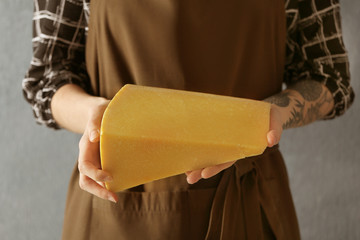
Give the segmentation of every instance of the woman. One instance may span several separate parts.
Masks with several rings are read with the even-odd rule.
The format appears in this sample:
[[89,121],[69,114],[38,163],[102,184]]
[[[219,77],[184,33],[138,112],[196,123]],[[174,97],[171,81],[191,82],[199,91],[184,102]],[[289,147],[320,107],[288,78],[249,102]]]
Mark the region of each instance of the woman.
[[[34,29],[34,56],[31,67],[23,83],[25,97],[32,104],[37,121],[55,129],[62,128],[83,134],[79,144],[79,157],[70,182],[64,222],[63,239],[301,239],[288,183],[287,173],[278,146],[283,129],[301,126],[322,119],[331,119],[344,113],[353,101],[354,95],[349,82],[348,60],[342,39],[338,3],[307,0],[268,1],[222,0],[205,1],[183,0],[162,1],[148,0],[92,0],[90,21],[89,1],[57,0],[51,1],[35,0]],[[268,148],[262,155],[195,171],[149,183],[118,193],[107,191],[103,183],[112,179],[110,175],[100,169],[99,148],[99,130],[103,113],[110,99],[126,83],[154,86],[212,93],[267,101],[272,103]],[[85,38],[87,39],[85,64]],[[282,90],[283,82],[288,88]]]

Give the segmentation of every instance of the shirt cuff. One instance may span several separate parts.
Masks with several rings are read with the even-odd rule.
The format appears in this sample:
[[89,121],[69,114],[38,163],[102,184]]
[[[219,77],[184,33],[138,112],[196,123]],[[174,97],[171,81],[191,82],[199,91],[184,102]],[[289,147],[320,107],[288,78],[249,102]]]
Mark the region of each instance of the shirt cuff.
[[75,84],[88,91],[89,91],[89,87],[85,83],[89,81],[69,71],[64,70],[57,73],[51,73],[51,76],[46,77],[45,79],[25,78],[23,81],[23,93],[25,98],[32,106],[33,113],[37,123],[48,127],[57,130],[62,128],[59,125],[55,120],[52,113],[51,106],[51,102],[54,95],[58,89],[67,84]]

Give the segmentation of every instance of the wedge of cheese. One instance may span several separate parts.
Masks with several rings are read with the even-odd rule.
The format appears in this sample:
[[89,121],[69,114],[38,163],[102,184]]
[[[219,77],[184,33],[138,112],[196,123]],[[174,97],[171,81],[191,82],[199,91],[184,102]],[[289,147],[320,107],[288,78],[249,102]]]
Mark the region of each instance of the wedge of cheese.
[[260,101],[186,91],[131,85],[125,85],[116,95],[109,104],[103,116],[101,128],[100,148],[102,168],[113,175],[114,181],[105,184],[110,191],[118,191],[159,179],[210,166],[260,154],[264,151],[267,145],[266,135],[269,129],[270,104]]

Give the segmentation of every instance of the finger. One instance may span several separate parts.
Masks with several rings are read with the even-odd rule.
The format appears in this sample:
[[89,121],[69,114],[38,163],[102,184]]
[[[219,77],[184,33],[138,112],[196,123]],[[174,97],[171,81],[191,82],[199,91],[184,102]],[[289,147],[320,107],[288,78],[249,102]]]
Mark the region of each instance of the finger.
[[267,134],[268,147],[273,147],[275,145],[279,143],[280,137],[277,131],[275,130],[270,130]]
[[[92,142],[98,142],[100,139],[100,133],[101,123],[103,112],[101,111],[90,115],[91,116],[87,124],[87,130],[86,134],[89,136],[89,140]],[[100,113],[101,112],[101,115]]]
[[236,161],[231,161],[233,162],[229,162],[213,166],[202,169],[204,170],[201,173],[201,177],[205,179],[209,178],[217,174],[223,170],[227,168],[228,168],[233,165]]
[[96,181],[96,183],[100,185],[101,187],[106,188],[105,182]]
[[101,186],[93,180],[82,174],[80,174],[79,183],[80,188],[94,195],[103,199],[112,201],[112,202],[116,203],[118,199],[116,194],[112,192],[109,191]]
[[90,142],[91,142],[95,143],[100,141],[100,130],[98,129],[92,129],[91,131],[90,129],[89,138]]
[[280,117],[280,113],[278,108],[274,107],[272,107],[271,110],[271,116],[270,121],[269,132],[267,133],[267,137],[268,147],[272,147],[277,144],[279,143],[283,129],[282,128]]
[[113,181],[113,179],[111,175],[105,171],[102,170],[93,165],[91,162],[85,161],[79,161],[78,167],[80,172],[81,173],[87,176],[95,181],[104,182],[109,182]]
[[187,181],[189,184],[193,184],[197,182],[201,179],[201,175],[202,169],[197,170],[191,171],[192,172],[188,174],[187,177]]
[[92,179],[96,181],[108,182],[112,180],[112,176],[108,173],[102,170],[101,169],[100,159],[99,152],[99,144],[97,143],[93,143],[88,140],[86,135],[84,135],[80,141],[79,146],[79,153],[78,168],[80,172],[80,173],[84,174]]
[[86,135],[87,135],[90,142],[95,143],[99,142],[100,140],[100,136],[101,120],[96,117],[93,117],[95,118],[89,120],[87,128],[87,131]]

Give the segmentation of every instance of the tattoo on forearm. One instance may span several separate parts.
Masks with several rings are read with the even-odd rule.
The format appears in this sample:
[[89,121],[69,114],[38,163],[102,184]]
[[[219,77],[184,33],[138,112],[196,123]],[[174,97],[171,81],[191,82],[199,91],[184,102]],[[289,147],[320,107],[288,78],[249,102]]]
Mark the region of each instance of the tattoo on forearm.
[[326,104],[331,104],[331,103],[333,99],[331,95],[332,94],[326,93],[328,92],[323,92],[323,93],[320,97],[315,103],[310,105],[307,110],[306,117],[307,123],[314,121],[321,118],[322,117],[320,109],[322,107]]
[[298,82],[293,89],[300,93],[303,98],[307,101],[314,101],[318,99],[322,93],[322,87],[320,83],[316,82],[312,82],[310,83],[306,81],[300,81],[302,82]]
[[[323,91],[321,85],[317,84],[319,83],[313,84],[301,84],[300,88],[293,89],[299,92],[304,99],[305,100],[301,101],[294,99],[295,103],[291,111],[291,116],[283,125],[283,129],[304,125],[319,119],[322,117],[321,108],[327,104],[331,104],[332,100],[332,96],[327,91]],[[306,93],[303,91],[307,88]]]
[[301,123],[302,123],[304,119],[304,115],[305,101],[301,102],[299,100],[295,99],[295,104],[291,111],[291,116],[282,126],[283,129],[286,129],[292,127],[297,126]]
[[[328,109],[329,105],[332,104],[333,98],[331,94],[327,91],[324,91],[322,84],[314,81],[302,81],[289,88],[289,90],[285,90],[274,96],[270,97],[264,100],[283,108],[286,108],[290,109],[290,116],[282,126],[284,129],[301,126],[322,118],[325,110],[323,109]],[[300,94],[302,98],[298,98]],[[297,92],[298,94],[294,93]]]
[[266,101],[274,104],[280,107],[285,107],[289,106],[290,102],[289,92],[281,92],[275,96],[272,96],[266,99]]

